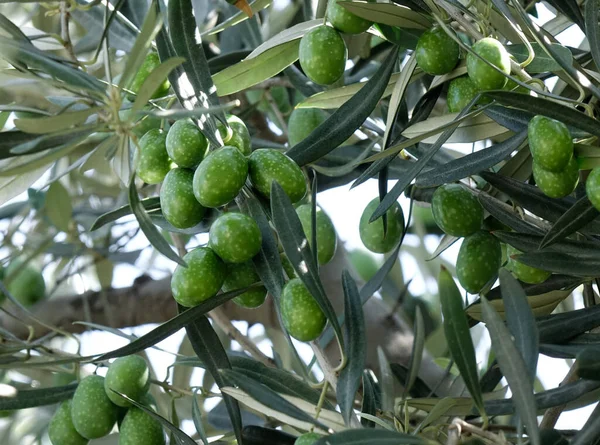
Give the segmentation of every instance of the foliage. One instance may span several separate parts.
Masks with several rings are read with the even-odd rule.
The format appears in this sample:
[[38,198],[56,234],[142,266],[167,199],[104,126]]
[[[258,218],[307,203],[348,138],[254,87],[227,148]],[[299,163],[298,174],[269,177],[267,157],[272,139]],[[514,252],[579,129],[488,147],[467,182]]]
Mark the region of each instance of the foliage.
[[[0,443],[47,443],[50,418],[53,439],[69,435],[82,442],[111,433],[103,444],[134,443],[141,429],[153,443],[293,444],[297,436],[316,444],[466,443],[475,439],[492,444],[557,442],[594,443],[600,439],[595,412],[580,430],[555,430],[562,411],[598,402],[600,248],[600,44],[599,1],[443,0],[394,0],[386,3],[357,0],[288,0],[285,7],[268,0],[117,0],[45,2],[0,1],[0,223],[2,238],[0,246],[0,409],[10,422],[0,423]],[[372,179],[379,190],[354,224],[366,248],[386,257],[377,263],[353,251],[351,268],[332,219],[317,204],[318,194],[334,188],[344,206],[353,207],[352,189]],[[546,389],[537,377],[538,355],[576,361],[560,387]],[[438,282],[434,295],[413,295],[402,255],[417,264],[424,280]],[[166,378],[153,370],[153,355],[182,332],[179,350],[169,350]],[[232,322],[246,319],[265,328],[260,337]],[[586,36],[579,46],[558,36],[568,28]],[[537,13],[548,8],[554,18],[538,26]],[[120,337],[123,343],[101,342],[103,335]],[[144,323],[156,323],[144,330],[130,329]],[[95,430],[90,415],[104,421]]]

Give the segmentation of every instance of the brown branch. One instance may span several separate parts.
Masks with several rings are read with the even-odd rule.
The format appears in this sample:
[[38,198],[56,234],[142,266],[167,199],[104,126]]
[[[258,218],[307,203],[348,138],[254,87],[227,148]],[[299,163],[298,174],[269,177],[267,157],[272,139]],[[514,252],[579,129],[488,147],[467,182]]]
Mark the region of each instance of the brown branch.
[[68,6],[66,1],[60,2],[60,12],[61,34],[61,38],[63,42],[63,45],[69,56],[77,65],[79,63],[77,58],[75,54],[70,35],[69,28],[69,24],[70,14],[68,10]]
[[[540,429],[553,429],[555,425],[563,411],[566,407],[566,405],[561,405],[550,408],[545,412],[540,425]],[[574,363],[571,367],[569,371],[563,380],[559,385],[559,387],[564,385],[575,381],[579,379],[577,372],[577,363]]]

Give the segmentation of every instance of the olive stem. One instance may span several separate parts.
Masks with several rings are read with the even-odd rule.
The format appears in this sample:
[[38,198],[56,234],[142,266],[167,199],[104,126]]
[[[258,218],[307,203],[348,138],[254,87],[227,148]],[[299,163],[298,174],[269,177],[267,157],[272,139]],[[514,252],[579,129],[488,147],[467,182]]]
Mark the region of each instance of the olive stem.
[[315,419],[318,420],[320,413],[322,409],[322,406],[326,397],[326,396],[328,389],[328,382],[329,381],[325,380],[316,409],[315,414]]
[[[545,413],[540,424],[540,430],[549,429],[553,429],[555,425],[563,411],[566,407],[566,405],[560,405],[548,409]],[[563,380],[559,385],[560,387],[568,383],[571,383],[579,379],[577,372],[577,363],[575,362],[571,367],[569,371]]]

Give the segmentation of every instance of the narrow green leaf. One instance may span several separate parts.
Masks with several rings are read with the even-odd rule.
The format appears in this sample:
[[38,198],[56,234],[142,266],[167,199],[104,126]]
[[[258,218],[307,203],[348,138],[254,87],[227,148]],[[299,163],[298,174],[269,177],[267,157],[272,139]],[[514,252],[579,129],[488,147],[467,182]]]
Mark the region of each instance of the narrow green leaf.
[[47,216],[54,225],[59,229],[65,232],[68,232],[72,216],[72,202],[68,192],[64,186],[59,181],[55,181],[50,186],[46,194],[45,207]]
[[439,400],[432,408],[427,415],[415,429],[412,434],[417,434],[423,429],[435,422],[448,413],[454,406],[458,405],[458,400],[446,397]]
[[178,57],[169,59],[162,63],[157,68],[153,70],[143,83],[138,92],[134,103],[131,110],[131,115],[134,115],[145,106],[162,83],[167,79],[170,72],[183,63],[185,59]]
[[16,40],[19,40],[30,44],[30,39],[21,31],[22,30],[3,14],[0,14],[0,32],[7,34]]
[[47,388],[20,390],[15,389],[15,396],[6,396],[0,397],[0,410],[18,410],[53,404],[66,400],[72,397],[79,383],[72,383],[72,384]]
[[[533,61],[526,67],[527,72],[533,74],[538,73],[555,72],[561,70],[561,65],[548,55],[540,45],[536,42],[530,42],[531,45],[535,54]],[[528,57],[528,51],[525,44],[516,44],[512,45],[508,45],[505,47],[510,54],[514,56],[518,63],[523,63]],[[551,46],[562,62],[569,65],[573,65],[573,55],[569,49],[557,43],[553,43]]]
[[212,78],[217,90],[218,96],[223,96],[235,93],[241,91],[259,83],[276,75],[295,62],[298,58],[299,40],[293,40],[272,48],[251,59],[247,58],[240,62],[215,74]]
[[492,346],[503,374],[507,380],[513,396],[512,398],[520,418],[524,424],[531,443],[537,445],[541,444],[537,420],[537,411],[532,382],[533,376],[529,378],[524,378],[530,371],[514,343],[508,330],[496,312],[486,299],[482,298],[483,317],[491,338]]
[[46,165],[26,173],[8,177],[0,177],[0,205],[4,204],[13,198],[24,192],[47,171],[50,166],[51,165],[47,164]]
[[92,115],[100,111],[99,106],[78,111],[70,112],[65,112],[55,116],[32,118],[19,118],[14,121],[16,127],[20,130],[28,133],[39,134],[54,133],[74,127],[85,122]]
[[[194,319],[191,323],[186,326],[186,331],[194,351],[198,357],[205,365],[207,371],[213,378],[220,389],[228,385],[220,371],[225,370],[231,370],[231,366],[225,350],[218,336],[206,316],[202,315]],[[241,413],[238,402],[230,396],[223,393],[222,396],[234,430],[238,443],[242,443],[242,422]],[[190,310],[185,310],[184,314]],[[180,307],[180,311],[184,308]]]
[[[573,289],[585,282],[581,278],[564,275],[555,274],[542,283],[536,284],[530,284],[519,282],[523,288],[527,296],[533,296],[545,294],[556,290]],[[486,295],[489,301],[501,299],[501,291],[499,286],[490,290]]]
[[600,127],[597,120],[568,106],[562,105],[544,98],[531,96],[509,91],[490,91],[483,94],[505,105],[528,111],[534,114],[546,116],[560,121],[569,126],[573,126],[596,136],[600,136]]
[[316,265],[318,270],[319,266],[318,257],[317,229],[317,204],[318,182],[318,178],[316,174],[314,174],[311,187],[311,198],[310,202],[311,206],[311,235],[310,244],[313,254],[313,260]]
[[[363,401],[361,410],[362,414],[368,414],[374,416],[376,415],[378,409],[382,409],[378,402],[377,391],[373,380],[368,370],[363,371]],[[375,428],[375,423],[363,417],[361,419],[361,423],[364,427],[371,428]]]
[[376,73],[352,98],[345,103],[328,118],[307,137],[301,142],[290,149],[287,154],[301,166],[311,163],[323,157],[349,138],[364,122],[376,106],[387,86],[398,56],[399,49],[395,47],[386,58]]
[[482,417],[486,417],[479,381],[476,358],[468,323],[463,307],[463,300],[451,274],[442,266],[438,282],[438,288],[443,318],[443,324],[449,351],[475,403]]
[[[598,420],[600,417],[600,405],[597,405],[580,431],[574,436],[570,442],[570,445],[587,445],[595,442],[600,435],[600,423]],[[593,0],[591,1],[588,0],[588,3],[593,3]],[[587,20],[587,13],[586,18]]]
[[551,315],[538,322],[538,328],[540,335],[540,341],[546,343],[563,343],[584,333],[599,326],[600,326],[600,305],[592,307]]
[[494,231],[494,235],[502,241],[511,245],[524,252],[541,252],[545,253],[556,252],[579,257],[583,259],[600,260],[600,252],[597,242],[589,242],[571,239],[561,241],[543,249],[539,249],[539,244],[543,238],[538,235],[533,235],[504,231]]
[[600,277],[600,259],[581,258],[567,254],[551,252],[530,252],[524,254],[514,256],[517,260],[529,266],[541,269],[555,273],[559,273],[582,277]]
[[313,445],[361,445],[365,444],[374,445],[396,445],[400,444],[407,445],[421,445],[426,443],[424,439],[420,437],[402,433],[380,429],[351,429],[340,432],[318,439]]
[[600,31],[599,16],[600,4],[599,0],[587,0],[585,4],[585,31],[590,48],[590,52],[597,67],[600,67]]
[[379,386],[379,392],[381,403],[381,410],[388,412],[393,411],[394,407],[394,383],[392,371],[388,360],[382,347],[378,345],[377,350],[377,356],[380,373]]
[[246,425],[242,431],[242,435],[245,445],[292,445],[296,439],[296,437],[288,433],[275,429],[257,426],[258,425]]
[[366,362],[366,330],[361,298],[355,282],[346,269],[342,273],[342,284],[344,292],[345,321],[344,326],[347,363],[340,373],[336,390],[337,400],[346,424],[350,424],[356,393],[359,389]]
[[237,386],[258,402],[274,410],[296,419],[310,423],[327,431],[327,427],[317,420],[266,386],[244,374],[231,370],[222,370],[221,372],[227,381],[231,382]]
[[414,384],[419,374],[424,350],[426,334],[424,320],[420,307],[418,305],[415,312],[413,332],[413,342],[410,360],[408,366],[408,373],[404,384],[403,397],[410,393],[410,391]]
[[[247,14],[243,11],[239,11],[234,14],[216,26],[212,27],[208,30],[201,34],[206,35],[213,35],[221,32],[225,30],[238,24],[243,22],[249,18]],[[268,7],[272,2],[272,0],[256,0],[248,5],[251,7],[253,13],[255,14]]]
[[597,346],[589,346],[585,348],[577,354],[576,367],[577,365],[577,373],[580,378],[599,381],[600,379],[600,346],[596,345]]
[[572,21],[576,24],[583,30],[584,26],[584,20],[579,6],[576,0],[547,0],[553,6],[561,13],[565,15]]
[[311,30],[323,24],[323,19],[316,19],[294,25],[284,30],[260,45],[247,56],[248,59],[252,59],[270,49],[291,41],[300,39]]
[[277,182],[273,181],[271,189],[271,204],[272,220],[278,234],[285,253],[297,274],[316,301],[328,320],[331,324],[341,344],[344,344],[340,326],[334,309],[326,294],[318,274],[318,268],[309,245],[305,237],[300,221],[288,196]]
[[156,413],[153,409],[146,406],[140,403],[124,394],[111,389],[114,393],[118,394],[129,402],[129,403],[145,412],[148,415],[157,421],[171,433],[171,437],[176,439],[179,444],[184,445],[196,445],[195,441],[176,426],[172,423],[163,417]]
[[555,222],[550,230],[546,234],[540,244],[540,248],[549,246],[569,236],[585,227],[590,223],[594,221],[600,216],[600,212],[592,205],[587,196],[584,196],[571,207]]
[[162,341],[189,324],[201,316],[208,313],[215,308],[236,297],[247,291],[249,288],[245,288],[225,293],[219,294],[203,302],[198,305],[183,312],[155,328],[146,334],[138,338],[129,344],[106,353],[99,356],[93,361],[102,361],[133,354],[146,349]]
[[[186,78],[178,78],[176,84],[189,82],[195,98],[192,102],[189,97],[186,98],[188,102],[184,104],[187,109],[200,107],[207,108],[218,106],[219,102],[202,45],[201,39],[196,35],[197,31],[191,0],[173,0],[168,3],[169,32],[175,54],[186,59],[183,65]],[[226,121],[224,111],[214,115],[208,114],[198,121],[202,130],[206,127],[204,133],[211,143],[216,146],[222,145],[217,128],[217,119],[225,123]]]
[[171,247],[153,223],[141,202],[135,185],[135,175],[129,186],[129,202],[133,213],[142,231],[148,240],[157,251],[166,257],[180,265],[187,267],[185,261],[174,252]]
[[339,4],[355,15],[373,22],[398,27],[404,29],[417,29],[424,30],[432,27],[432,22],[430,18],[420,13],[414,11],[406,7],[401,6],[395,3],[373,3],[365,1],[358,1],[340,1]]
[[484,209],[490,213],[496,219],[510,228],[521,233],[525,233],[535,235],[543,235],[543,230],[525,221],[519,217],[513,207],[485,193],[480,193],[478,198]]
[[515,340],[515,344],[523,359],[529,373],[531,383],[532,385],[537,374],[537,369],[539,341],[539,334],[534,315],[527,299],[525,292],[519,283],[508,270],[502,267],[499,271],[500,286],[504,303],[504,309],[509,330]]
[[416,184],[421,187],[430,187],[456,181],[478,173],[499,163],[524,144],[527,137],[527,130],[522,130],[521,132],[512,136],[504,141],[481,150],[464,156],[441,166],[433,168],[422,173],[416,177]]
[[[421,378],[417,376],[411,388],[410,389],[409,393],[412,398],[418,398],[437,397],[434,390],[427,385]],[[409,375],[410,370],[404,366],[400,364],[396,363],[391,363],[390,366],[393,374],[400,384],[405,385],[410,376]]]
[[197,397],[194,392],[194,396],[192,398],[192,419],[197,432],[201,440],[204,445],[209,445],[209,443],[203,426],[201,412]]
[[[125,216],[132,214],[131,206],[128,204],[114,210],[106,213],[102,215],[94,222],[89,230],[94,231],[100,228]],[[151,197],[140,201],[140,203],[146,211],[160,209],[160,197]]]
[[380,289],[385,279],[395,264],[398,258],[400,249],[402,244],[399,244],[386,260],[383,265],[367,283],[364,284],[360,291],[361,299],[363,304],[376,292]]

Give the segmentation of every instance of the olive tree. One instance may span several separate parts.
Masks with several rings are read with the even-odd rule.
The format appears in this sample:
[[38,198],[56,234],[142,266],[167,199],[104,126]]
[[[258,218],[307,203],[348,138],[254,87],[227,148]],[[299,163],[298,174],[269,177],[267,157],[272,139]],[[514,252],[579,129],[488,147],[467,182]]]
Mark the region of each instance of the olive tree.
[[[0,9],[0,124],[0,223],[1,231],[0,399],[2,443],[161,445],[167,443],[320,444],[532,443],[596,444],[600,436],[597,407],[580,429],[556,429],[563,411],[595,404],[600,396],[598,282],[600,275],[600,165],[598,159],[600,128],[600,2],[596,0],[394,0],[387,2],[356,0],[236,0],[110,0],[45,2],[3,0]],[[319,194],[336,188],[340,206],[352,207],[354,189],[369,181],[378,187],[356,224],[365,250],[348,251],[329,215],[318,204]],[[570,368],[561,385],[550,389],[538,379],[538,355],[567,360]],[[408,279],[418,274],[437,283],[435,296],[418,295]]]

